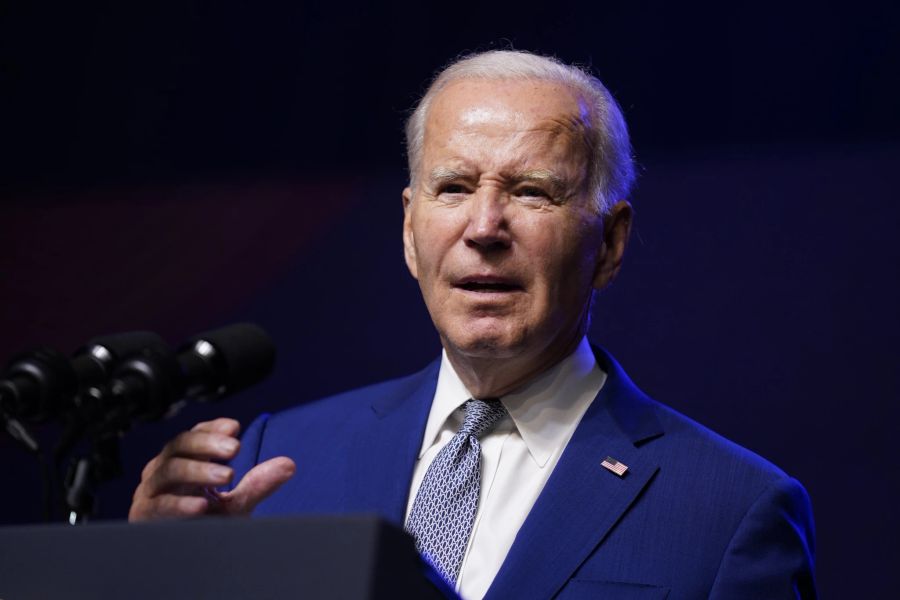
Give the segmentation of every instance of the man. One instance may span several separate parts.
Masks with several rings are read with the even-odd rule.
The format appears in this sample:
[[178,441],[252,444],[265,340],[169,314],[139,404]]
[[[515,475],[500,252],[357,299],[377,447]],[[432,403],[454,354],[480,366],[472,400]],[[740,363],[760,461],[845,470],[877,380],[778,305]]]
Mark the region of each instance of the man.
[[[801,486],[772,465],[642,395],[608,354],[585,341],[593,293],[609,284],[621,265],[633,215],[626,198],[634,175],[627,132],[619,107],[597,79],[555,60],[520,52],[494,51],[468,57],[448,67],[434,81],[406,126],[411,183],[403,192],[405,260],[419,286],[443,345],[443,357],[422,372],[258,419],[245,434],[238,454],[238,423],[225,419],[204,423],[175,439],[146,466],[131,509],[131,519],[222,513],[376,512],[408,528],[421,551],[465,597],[752,598],[815,597],[812,569],[813,532],[808,500]],[[230,491],[210,497],[208,490],[233,479],[239,483]],[[232,460],[232,468],[212,462]]]

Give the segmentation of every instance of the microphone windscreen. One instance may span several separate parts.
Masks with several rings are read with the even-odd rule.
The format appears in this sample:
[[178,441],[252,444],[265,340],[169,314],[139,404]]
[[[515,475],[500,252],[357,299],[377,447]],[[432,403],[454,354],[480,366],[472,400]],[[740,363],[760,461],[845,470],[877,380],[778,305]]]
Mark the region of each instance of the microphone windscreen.
[[187,345],[196,353],[203,354],[203,342],[209,344],[215,351],[215,361],[219,366],[219,384],[225,387],[225,393],[232,393],[261,381],[273,370],[275,359],[275,346],[269,335],[260,327],[251,323],[239,323],[208,332],[202,333],[190,339]]

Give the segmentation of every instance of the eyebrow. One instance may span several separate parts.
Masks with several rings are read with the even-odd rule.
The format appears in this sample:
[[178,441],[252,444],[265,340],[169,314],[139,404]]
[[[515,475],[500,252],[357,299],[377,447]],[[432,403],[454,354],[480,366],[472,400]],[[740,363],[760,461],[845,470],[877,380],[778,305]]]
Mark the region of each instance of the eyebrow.
[[464,172],[454,169],[439,166],[433,169],[430,173],[428,179],[429,183],[436,184],[462,179],[467,179],[468,177]]
[[517,183],[526,182],[540,182],[549,185],[555,192],[562,192],[567,188],[565,180],[558,175],[551,171],[542,169],[523,172],[525,173],[508,176],[510,180]]
[[[506,179],[515,184],[525,182],[539,182],[548,185],[556,192],[560,192],[565,191],[567,187],[564,179],[553,172],[545,169],[537,169],[514,174],[500,174]],[[472,178],[471,174],[455,169],[440,166],[433,169],[430,173],[428,180],[430,184],[438,184],[463,179],[463,180]]]

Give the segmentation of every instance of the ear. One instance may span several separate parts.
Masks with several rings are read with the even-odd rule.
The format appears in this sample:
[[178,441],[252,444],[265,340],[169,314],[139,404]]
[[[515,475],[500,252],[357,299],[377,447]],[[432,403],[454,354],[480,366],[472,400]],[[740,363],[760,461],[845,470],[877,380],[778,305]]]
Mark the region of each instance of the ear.
[[603,217],[603,240],[598,257],[598,261],[593,284],[594,289],[601,290],[611,283],[618,273],[624,258],[625,249],[631,232],[633,217],[633,211],[631,205],[626,200],[622,200],[613,206],[609,213]]
[[415,240],[412,225],[412,208],[413,194],[410,187],[406,187],[402,193],[402,198],[404,210],[403,233],[404,255],[407,266],[412,276],[418,280]]

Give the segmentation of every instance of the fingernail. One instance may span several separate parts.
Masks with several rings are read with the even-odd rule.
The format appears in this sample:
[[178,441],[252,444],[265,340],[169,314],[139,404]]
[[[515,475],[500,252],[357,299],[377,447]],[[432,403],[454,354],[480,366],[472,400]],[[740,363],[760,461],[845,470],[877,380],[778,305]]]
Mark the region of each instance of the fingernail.
[[230,478],[231,474],[231,469],[228,467],[220,465],[209,465],[209,475],[217,481],[226,482]]
[[233,438],[227,438],[219,441],[218,445],[220,449],[224,452],[229,453],[236,451],[239,445],[239,442]]

